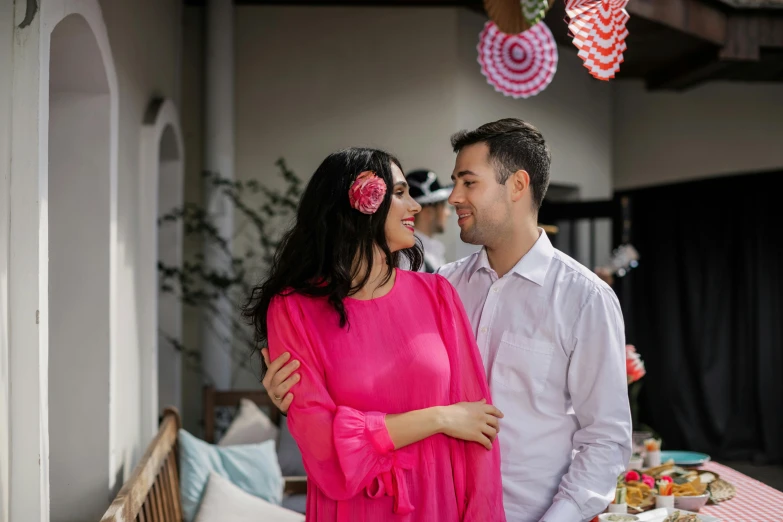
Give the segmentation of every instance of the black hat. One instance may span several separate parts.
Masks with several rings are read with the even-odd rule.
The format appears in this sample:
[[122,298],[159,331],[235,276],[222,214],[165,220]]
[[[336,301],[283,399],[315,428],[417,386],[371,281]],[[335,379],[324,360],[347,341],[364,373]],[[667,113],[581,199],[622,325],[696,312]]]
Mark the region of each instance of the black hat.
[[409,191],[414,200],[421,205],[426,205],[439,203],[447,200],[451,192],[452,186],[441,186],[435,173],[428,170],[416,170],[408,173],[406,177],[409,187]]

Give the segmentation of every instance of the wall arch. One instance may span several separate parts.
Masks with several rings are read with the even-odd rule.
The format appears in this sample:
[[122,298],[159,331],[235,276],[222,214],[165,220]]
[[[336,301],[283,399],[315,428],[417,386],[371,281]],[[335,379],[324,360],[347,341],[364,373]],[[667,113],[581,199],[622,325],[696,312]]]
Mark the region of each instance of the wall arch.
[[106,57],[99,43],[101,33],[105,38],[105,28],[94,10],[79,10],[88,7],[89,2],[75,2],[74,12],[64,11],[62,19],[52,26],[49,36],[48,141],[48,304],[49,340],[48,344],[49,458],[50,520],[57,521],[99,519],[108,504],[112,455],[112,373],[115,273],[113,265],[116,253],[116,147],[112,139],[117,133],[116,112],[113,118],[113,100],[117,97],[116,82],[113,90]]
[[177,108],[170,99],[156,99],[151,102],[144,119],[141,138],[140,213],[139,300],[143,303],[153,303],[152,307],[145,305],[140,322],[140,339],[142,355],[142,427],[141,440],[149,440],[155,433],[161,408],[170,404],[181,409],[181,356],[169,339],[181,340],[182,310],[180,301],[170,294],[159,292],[157,264],[161,259],[169,266],[182,266],[183,236],[181,223],[165,223],[158,226],[158,218],[182,206],[184,190],[184,142]]
[[[15,26],[12,99],[10,246],[9,280],[15,281],[9,290],[10,386],[10,518],[14,520],[41,520],[79,518],[86,512],[92,517],[108,504],[111,468],[112,435],[111,431],[112,363],[115,346],[117,167],[118,96],[116,72],[98,0],[46,0],[37,13],[27,11],[31,3],[14,2]],[[86,451],[82,465],[61,483],[57,478],[72,447],[77,453],[86,450],[74,430],[59,431],[65,411],[71,413],[70,424],[97,428],[100,451]],[[78,125],[69,132],[83,131],[96,139],[91,148],[80,148],[83,157],[67,150],[68,143],[82,146],[77,137],[64,132],[69,121]],[[73,513],[57,512],[64,490],[78,487],[83,506],[73,506]],[[82,247],[94,274],[83,274],[83,265],[69,250]],[[71,314],[81,298],[97,315]],[[81,214],[92,213],[99,226],[82,228]],[[82,278],[84,285],[75,296],[67,278]],[[72,405],[61,406],[58,391],[72,394]],[[100,389],[101,394],[94,397],[79,388]],[[79,214],[74,211],[76,201],[88,203]],[[86,336],[79,336],[75,325],[81,320]],[[74,360],[87,361],[86,366],[74,371]],[[58,367],[61,355],[71,368]],[[82,77],[71,75],[68,67],[75,67]],[[75,399],[77,394],[88,397],[85,403]],[[90,234],[97,240],[78,242]],[[78,382],[75,377],[85,375],[87,383]],[[86,202],[85,191],[96,199]],[[18,25],[25,18],[30,24]]]

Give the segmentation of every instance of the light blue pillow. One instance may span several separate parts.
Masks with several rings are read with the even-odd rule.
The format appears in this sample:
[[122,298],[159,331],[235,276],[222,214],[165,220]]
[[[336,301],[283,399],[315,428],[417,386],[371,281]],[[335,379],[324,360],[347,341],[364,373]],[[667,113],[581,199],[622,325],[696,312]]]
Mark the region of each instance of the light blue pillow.
[[239,445],[221,447],[207,443],[180,429],[179,433],[180,489],[184,520],[190,522],[195,518],[211,472],[218,474],[248,493],[277,505],[281,505],[284,483],[275,450],[275,442],[272,440],[257,444]]

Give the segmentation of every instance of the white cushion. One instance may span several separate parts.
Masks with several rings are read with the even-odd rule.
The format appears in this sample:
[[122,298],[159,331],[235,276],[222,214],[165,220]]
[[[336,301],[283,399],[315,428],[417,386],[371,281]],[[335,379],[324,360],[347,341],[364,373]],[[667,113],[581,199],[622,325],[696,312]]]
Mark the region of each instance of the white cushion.
[[249,444],[254,444],[264,442],[268,440],[277,440],[279,430],[269,418],[268,416],[263,413],[253,401],[243,398],[240,402],[239,413],[233,420],[226,432],[218,444],[220,446],[225,446]]
[[194,522],[304,522],[305,518],[303,515],[272,504],[262,499],[249,494],[218,474],[211,473],[204,496]]

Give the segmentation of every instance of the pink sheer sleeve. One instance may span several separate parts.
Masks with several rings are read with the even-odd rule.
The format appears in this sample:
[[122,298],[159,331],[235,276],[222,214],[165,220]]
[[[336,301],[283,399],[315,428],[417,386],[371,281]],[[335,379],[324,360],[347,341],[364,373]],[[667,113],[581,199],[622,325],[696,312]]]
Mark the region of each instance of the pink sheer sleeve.
[[386,495],[394,496],[396,512],[405,513],[410,509],[407,492],[398,490],[397,469],[401,464],[385,424],[385,413],[360,411],[335,404],[325,386],[325,377],[322,363],[305,329],[302,319],[303,313],[296,300],[296,295],[274,297],[268,312],[268,341],[271,358],[275,358],[287,351],[291,353],[292,359],[300,361],[301,380],[292,390],[295,398],[288,412],[288,423],[290,431],[300,448],[309,480],[313,480],[326,495],[334,500],[348,500],[367,488],[370,496]]
[[[444,343],[449,350],[452,377],[450,394],[452,402],[472,402],[484,399],[491,404],[491,399],[485,371],[472,329],[461,301],[454,287],[443,276],[438,276],[438,290],[441,301],[441,324]],[[464,498],[457,498],[465,508],[462,520],[466,522],[490,520],[500,522],[506,521],[504,514],[500,468],[500,453],[499,444],[496,438],[491,451],[486,450],[482,445],[473,442],[455,441],[454,451],[460,452],[465,456],[461,459],[455,454],[455,488],[459,495],[464,491]]]

